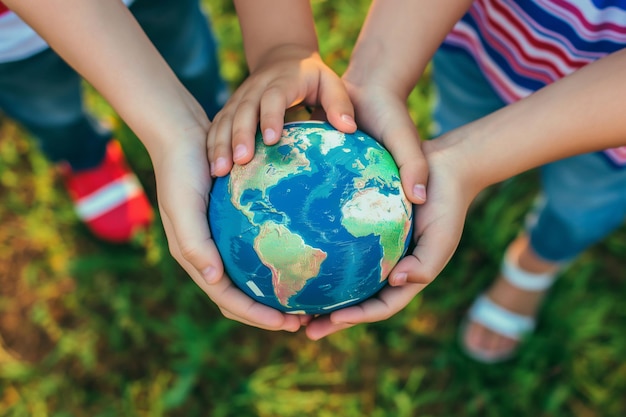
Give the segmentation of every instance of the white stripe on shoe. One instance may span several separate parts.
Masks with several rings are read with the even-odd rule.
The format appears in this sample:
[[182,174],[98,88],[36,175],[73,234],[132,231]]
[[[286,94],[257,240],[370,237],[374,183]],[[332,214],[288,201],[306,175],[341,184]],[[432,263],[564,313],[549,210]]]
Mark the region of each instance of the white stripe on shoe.
[[80,219],[87,222],[103,215],[128,201],[142,192],[142,188],[136,177],[133,173],[129,173],[111,182],[92,193],[85,196],[78,200],[75,205],[75,209]]

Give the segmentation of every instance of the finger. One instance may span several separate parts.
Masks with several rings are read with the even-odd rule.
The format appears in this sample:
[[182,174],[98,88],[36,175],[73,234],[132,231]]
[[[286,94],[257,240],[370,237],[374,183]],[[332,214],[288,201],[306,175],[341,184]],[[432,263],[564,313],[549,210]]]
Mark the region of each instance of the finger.
[[272,145],[278,142],[283,128],[286,110],[289,106],[289,100],[281,89],[277,87],[273,87],[266,90],[261,100],[260,113],[260,127],[265,145]]
[[329,315],[325,315],[313,319],[307,326],[305,332],[308,338],[312,340],[319,340],[329,335],[345,329],[349,328],[353,326],[353,324],[343,323],[338,324],[331,322]]
[[422,290],[427,286],[423,284],[408,284],[401,287],[394,287],[388,286],[383,288],[380,293],[358,305],[335,311],[330,316],[332,322],[336,324],[346,323],[351,324],[375,322],[388,319],[401,310]]
[[[217,249],[211,238],[207,216],[208,196],[211,184],[208,169],[208,164],[202,155],[196,154],[197,147],[180,147],[177,155],[172,155],[165,161],[160,161],[156,170],[159,207],[168,240],[170,250],[175,257],[184,259],[192,265],[208,283],[215,283],[223,274],[223,266]],[[184,165],[177,162],[181,160],[188,161]]]
[[[217,282],[209,282],[187,258],[181,254],[179,245],[174,244],[171,250],[172,254],[179,263],[196,283],[216,304],[224,316],[248,325],[269,330],[284,330],[294,332],[298,330],[301,326],[299,317],[287,315],[256,302],[233,285],[229,277],[222,272]],[[167,220],[163,222],[167,236],[175,235],[171,221]]]
[[313,316],[309,314],[305,314],[307,315],[299,315],[298,317],[300,318],[300,322],[302,326],[306,326],[313,320]]
[[[160,210],[171,254],[181,265],[187,264],[186,271],[191,274],[191,270],[195,271],[206,284],[211,285],[219,281],[224,273],[220,255],[211,237],[204,209],[202,216],[186,215],[173,217],[168,215],[167,210]],[[206,227],[197,227],[206,223]]]
[[202,288],[213,301],[217,302],[223,315],[227,318],[236,320],[242,323],[267,330],[277,331],[282,330],[293,332],[298,331],[301,325],[299,316],[286,314],[272,308],[259,303],[255,301],[233,285],[229,278],[225,277],[218,285]]
[[402,287],[386,287],[376,296],[365,301],[358,305],[338,310],[320,319],[315,319],[307,326],[306,333],[308,337],[314,340],[318,340],[331,334],[350,327],[360,323],[370,323],[388,319],[395,314],[404,308],[426,285],[418,284],[408,284]]
[[383,141],[385,146],[392,155],[399,169],[402,184],[405,194],[410,201],[415,204],[423,204],[426,200],[426,185],[428,181],[428,165],[421,148],[421,140],[415,125],[406,112],[403,112],[401,117],[389,124],[390,128],[383,132]]
[[[419,237],[415,248],[411,254],[401,259],[391,272],[389,276],[389,283],[394,286],[403,285],[408,282],[426,284],[432,282],[444,268],[456,250],[462,233],[464,216],[444,216],[440,217],[446,221],[434,221],[425,227]],[[418,208],[418,216],[421,215]]]
[[207,154],[210,167],[211,176],[216,177],[226,176],[232,168],[233,164],[232,148],[231,144],[232,128],[232,118],[229,107],[224,107],[216,116],[208,131],[207,138]]
[[232,121],[232,143],[233,161],[239,165],[243,165],[251,161],[254,155],[255,142],[259,119],[260,101],[262,93],[255,90],[250,92],[238,103],[237,109]]
[[326,118],[333,127],[345,133],[352,133],[356,131],[357,127],[355,120],[355,115],[354,108],[344,84],[335,74],[329,70],[322,74],[319,87],[320,91],[319,100],[326,114]]
[[234,286],[228,276],[223,275],[217,283],[213,284],[209,284],[203,279],[198,274],[194,267],[184,258],[180,258],[179,263],[189,274],[196,283],[218,307],[222,313],[227,318],[232,319],[248,325],[268,330],[283,330],[293,332],[298,331],[301,325],[299,317],[285,314],[256,302]]

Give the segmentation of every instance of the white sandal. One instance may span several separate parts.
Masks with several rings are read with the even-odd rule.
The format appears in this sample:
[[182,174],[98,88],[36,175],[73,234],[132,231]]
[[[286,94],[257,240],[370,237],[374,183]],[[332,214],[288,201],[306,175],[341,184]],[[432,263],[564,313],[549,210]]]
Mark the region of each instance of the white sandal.
[[[509,359],[515,354],[516,350],[507,351],[494,355],[493,353],[474,348],[469,348],[464,341],[469,321],[478,323],[495,333],[517,341],[534,330],[536,323],[535,317],[522,315],[511,311],[495,303],[483,293],[474,302],[468,312],[464,323],[461,327],[460,342],[463,349],[468,356],[480,362],[487,363],[497,363]],[[501,268],[501,276],[514,286],[522,290],[535,292],[547,291],[555,281],[558,271],[540,274],[532,273],[520,269],[510,258],[508,254],[506,255]]]

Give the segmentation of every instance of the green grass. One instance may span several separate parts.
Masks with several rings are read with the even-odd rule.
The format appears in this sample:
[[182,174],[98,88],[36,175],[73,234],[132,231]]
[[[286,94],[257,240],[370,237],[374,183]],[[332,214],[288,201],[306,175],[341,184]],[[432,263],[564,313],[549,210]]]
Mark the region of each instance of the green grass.
[[[370,416],[552,416],[626,416],[626,368],[624,364],[626,312],[620,301],[626,289],[623,257],[626,252],[626,232],[623,228],[580,258],[554,288],[541,312],[539,330],[526,341],[518,359],[499,366],[484,366],[465,358],[456,345],[457,326],[472,298],[486,286],[497,271],[501,251],[517,232],[537,188],[535,173],[529,173],[487,190],[471,209],[461,245],[444,273],[403,311],[385,322],[358,326],[314,343],[301,334],[264,332],[226,319],[169,256],[163,231],[158,223],[146,235],[127,247],[114,247],[94,240],[77,220],[54,170],[19,129],[5,119],[0,134],[0,417],[209,416],[213,417]],[[323,55],[337,71],[343,72],[368,3],[318,1],[314,3]],[[237,24],[229,1],[208,1],[221,43],[223,72],[234,87],[246,75]],[[156,201],[150,161],[141,145],[96,93],[88,91],[88,103],[98,114],[112,122],[152,200]],[[423,132],[427,130],[430,89],[427,80],[410,96],[411,111]]]

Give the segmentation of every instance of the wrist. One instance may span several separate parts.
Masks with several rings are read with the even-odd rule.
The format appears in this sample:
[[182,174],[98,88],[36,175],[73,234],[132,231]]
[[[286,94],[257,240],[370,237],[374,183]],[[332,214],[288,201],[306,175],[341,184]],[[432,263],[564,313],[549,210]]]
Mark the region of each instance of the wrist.
[[363,88],[370,86],[378,86],[390,91],[403,98],[407,98],[417,83],[429,60],[416,57],[409,63],[405,63],[401,57],[401,53],[394,49],[383,38],[375,36],[369,36],[358,41],[353,51],[348,67],[342,77],[347,83]]
[[465,128],[451,131],[436,139],[424,141],[422,146],[430,166],[442,167],[446,174],[458,187],[458,191],[469,204],[481,191],[497,181],[493,181],[493,176],[489,171],[490,162],[484,159],[489,153],[481,152],[479,146],[473,146],[474,142],[471,138],[474,133],[469,129]]
[[276,64],[277,62],[288,61],[301,61],[309,59],[322,60],[318,50],[316,46],[306,45],[295,43],[285,43],[276,45],[269,49],[258,59],[253,62],[248,62],[249,69],[252,74],[267,66]]
[[197,101],[185,89],[167,100],[142,107],[138,112],[125,112],[122,117],[147,149],[153,163],[166,158],[181,148],[187,148],[187,144],[195,150],[205,149],[204,143],[210,126],[210,122],[204,111]]

